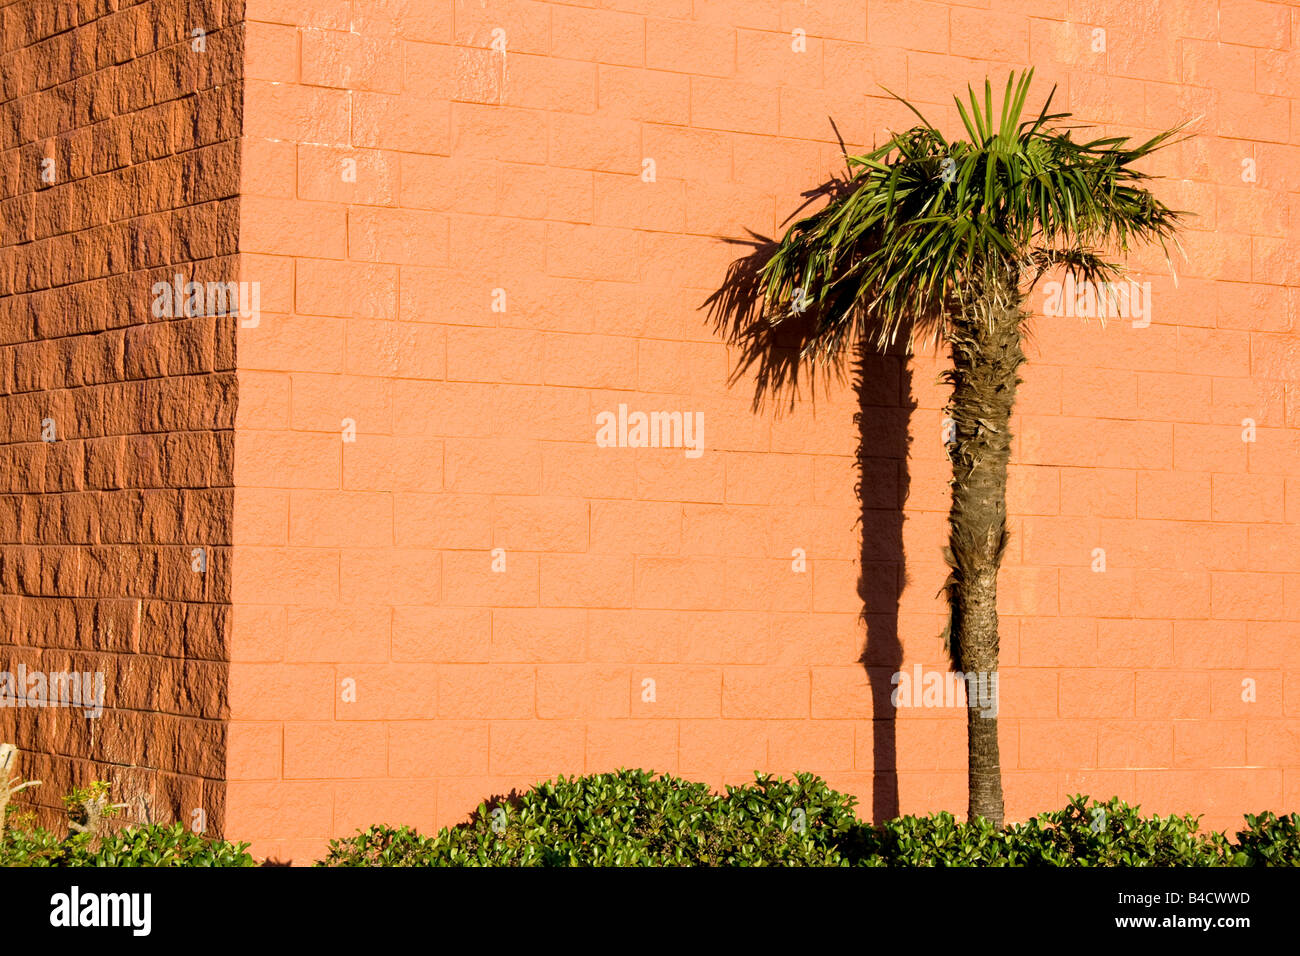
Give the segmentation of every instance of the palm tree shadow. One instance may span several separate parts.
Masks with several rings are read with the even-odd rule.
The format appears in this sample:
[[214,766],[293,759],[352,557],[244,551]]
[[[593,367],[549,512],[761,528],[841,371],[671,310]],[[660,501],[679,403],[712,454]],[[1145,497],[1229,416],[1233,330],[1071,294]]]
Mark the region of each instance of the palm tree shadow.
[[899,635],[899,602],[907,578],[903,538],[904,508],[910,485],[908,465],[910,415],[917,405],[911,396],[911,374],[907,356],[902,348],[883,353],[860,349],[853,379],[859,403],[857,461],[859,480],[856,490],[860,511],[861,542],[859,588],[867,637],[859,661],[866,671],[872,698],[873,818],[877,823],[899,815],[895,709],[892,703],[893,677],[902,667],[902,647]]
[[[845,366],[823,368],[800,361],[800,350],[816,327],[817,317],[811,309],[772,325],[763,314],[762,270],[778,246],[774,240],[751,232],[749,240],[727,240],[749,250],[729,266],[723,285],[705,301],[716,332],[739,351],[730,383],[752,376],[755,386],[752,407],[759,412],[770,402],[778,412],[792,408],[804,388],[815,401],[815,375],[822,370],[831,380],[851,380],[858,401],[854,419],[858,431],[856,496],[858,500],[861,549],[858,588],[867,640],[857,661],[866,672],[872,699],[872,812],[875,822],[897,817],[899,808],[895,711],[891,701],[894,675],[901,667],[902,649],[899,637],[899,600],[904,583],[903,509],[909,489],[908,458],[910,416],[914,406],[906,351],[902,346],[881,351],[862,345]],[[833,195],[846,187],[838,178],[804,195],[811,198]]]

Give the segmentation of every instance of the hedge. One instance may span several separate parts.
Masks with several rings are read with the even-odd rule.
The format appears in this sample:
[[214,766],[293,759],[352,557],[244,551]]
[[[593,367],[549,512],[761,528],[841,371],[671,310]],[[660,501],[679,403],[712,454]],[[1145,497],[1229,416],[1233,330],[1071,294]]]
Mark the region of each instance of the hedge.
[[[959,822],[949,813],[903,817],[873,826],[855,816],[855,797],[835,791],[816,775],[798,774],[791,780],[756,774],[753,783],[714,794],[706,785],[638,770],[555,779],[508,799],[482,803],[467,821],[427,837],[408,827],[373,826],[331,843],[319,867],[529,866],[1079,866],[1146,867],[1300,866],[1300,822],[1296,815],[1250,814],[1234,837],[1199,831],[1197,817],[1146,815],[1116,798],[1101,802],[1075,795],[1066,806],[999,829],[982,820]],[[98,836],[88,831],[58,837],[41,828],[12,827],[0,837],[0,865],[56,867],[255,866],[246,844],[209,840],[178,825],[131,826]]]
[[1201,833],[1195,816],[1145,816],[1117,798],[1102,802],[1075,795],[1066,807],[999,830],[983,820],[959,822],[949,813],[901,817],[874,827],[856,818],[854,797],[833,790],[817,776],[799,773],[790,781],[757,774],[754,783],[714,794],[704,785],[635,769],[545,782],[510,800],[481,804],[469,821],[426,837],[407,827],[375,826],[332,844],[319,866],[1205,866],[1300,865],[1300,829],[1295,815],[1251,814],[1233,841],[1220,833]]

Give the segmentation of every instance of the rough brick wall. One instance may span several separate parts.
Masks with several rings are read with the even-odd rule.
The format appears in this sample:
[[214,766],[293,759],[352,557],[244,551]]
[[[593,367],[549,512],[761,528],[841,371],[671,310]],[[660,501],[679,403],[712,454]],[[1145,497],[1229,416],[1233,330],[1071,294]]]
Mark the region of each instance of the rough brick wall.
[[[68,787],[101,778],[115,782],[114,797],[132,802],[129,814],[197,824],[203,809],[209,833],[222,829],[224,761],[235,374],[233,317],[154,315],[155,281],[232,281],[237,275],[238,132],[242,102],[242,9],[232,0],[79,0],[21,0],[0,5],[0,670],[101,672],[105,678],[104,713],[94,720],[71,708],[0,707],[0,737],[23,750],[22,773],[45,782],[33,795],[51,821]],[[204,550],[206,572],[192,571],[196,547]],[[193,30],[206,33],[197,51]]]

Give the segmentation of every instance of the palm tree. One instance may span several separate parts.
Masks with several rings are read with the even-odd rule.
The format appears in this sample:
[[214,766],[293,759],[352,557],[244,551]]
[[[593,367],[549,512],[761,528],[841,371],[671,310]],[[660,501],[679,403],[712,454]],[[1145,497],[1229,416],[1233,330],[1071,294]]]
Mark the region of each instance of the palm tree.
[[[955,98],[967,138],[950,141],[903,99],[921,123],[864,155],[846,158],[849,175],[821,209],[790,226],[757,277],[760,315],[770,328],[797,317],[802,339],[801,364],[837,363],[853,347],[888,348],[897,342],[943,344],[952,357],[943,379],[951,388],[947,445],[953,476],[946,559],[952,569],[945,588],[951,615],[944,639],[954,669],[996,685],[999,645],[996,581],[1007,543],[1006,486],[1011,440],[1009,424],[1024,356],[1028,295],[1047,270],[1060,269],[1095,291],[1123,274],[1123,267],[1106,256],[1127,253],[1130,241],[1159,243],[1166,256],[1180,217],[1143,187],[1150,177],[1132,166],[1171,141],[1181,126],[1134,146],[1123,136],[1080,142],[1054,123],[1071,114],[1050,112],[1051,94],[1036,117],[1022,119],[1033,70],[1009,78],[995,127],[992,89],[986,80],[982,105],[968,86],[969,106]],[[996,718],[967,691],[969,814],[1002,825],[1004,812]]]

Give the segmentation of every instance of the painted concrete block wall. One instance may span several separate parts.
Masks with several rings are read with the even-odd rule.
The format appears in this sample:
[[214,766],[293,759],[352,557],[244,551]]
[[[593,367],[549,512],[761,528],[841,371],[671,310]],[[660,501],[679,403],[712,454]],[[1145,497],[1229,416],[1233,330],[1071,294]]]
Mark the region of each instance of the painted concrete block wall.
[[[226,673],[235,394],[234,325],[225,317],[154,309],[156,282],[222,282],[237,279],[238,128],[242,97],[241,9],[215,0],[18,2],[0,4],[0,668],[9,677],[74,673],[85,676],[78,707],[17,706],[34,684],[6,688],[0,715],[0,738],[21,748],[21,773],[44,784],[30,795],[49,823],[64,816],[60,797],[73,786],[106,778],[133,818],[180,819],[218,834],[224,805]],[[196,26],[206,31],[202,53],[194,48]]]
[[[964,735],[960,708],[891,708],[892,673],[942,669],[940,588],[948,477],[936,359],[872,359],[861,401],[849,383],[754,413],[752,377],[727,384],[737,361],[699,309],[743,250],[718,238],[776,234],[808,190],[840,168],[834,129],[854,148],[909,120],[882,84],[950,123],[952,91],[1025,64],[1038,66],[1038,92],[1105,130],[1143,134],[1201,113],[1203,135],[1160,158],[1164,196],[1191,211],[1177,286],[1157,255],[1139,251],[1132,263],[1151,288],[1150,325],[1040,319],[1016,423],[1013,543],[1003,575],[1002,738],[1009,814],[1021,817],[1077,791],[1120,795],[1153,809],[1201,812],[1218,827],[1253,807],[1294,805],[1300,795],[1300,598],[1295,234],[1300,161],[1295,7],[1269,2],[707,2],[251,2],[248,7],[241,249],[245,278],[263,282],[263,325],[241,332],[236,471],[230,806],[232,830],[288,856],[307,856],[324,838],[382,818],[431,827],[460,820],[482,798],[553,775],[637,765],[725,784],[758,769],[818,771],[877,814],[964,807]],[[598,447],[597,416],[620,408],[702,413],[705,451]]]

